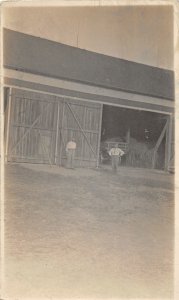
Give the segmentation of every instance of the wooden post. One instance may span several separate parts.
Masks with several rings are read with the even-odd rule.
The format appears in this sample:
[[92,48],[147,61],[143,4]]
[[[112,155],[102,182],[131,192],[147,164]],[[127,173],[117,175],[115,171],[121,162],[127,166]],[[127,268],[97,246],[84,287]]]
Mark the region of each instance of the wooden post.
[[129,126],[126,134],[126,140],[127,146],[126,151],[128,152],[129,151],[130,137],[130,128]]
[[58,149],[59,133],[59,120],[60,104],[58,100],[57,101],[57,118],[56,131],[56,135],[55,150],[55,165],[57,165],[58,155]]
[[154,147],[154,151],[152,159],[152,169],[156,168],[155,167],[156,161],[156,156],[157,152]]
[[130,128],[128,128],[126,135],[126,142],[129,146],[130,140]]
[[[80,162],[80,166],[82,166],[82,162],[84,153],[85,153],[84,148],[85,142],[84,144],[84,139],[85,139],[83,135],[81,136],[82,140],[81,155]],[[86,119],[86,115],[87,109],[85,105],[84,107],[83,122],[83,128],[85,128]]]
[[99,168],[100,152],[100,150],[101,136],[102,121],[103,109],[103,104],[101,104],[100,113],[99,128],[98,140],[97,151],[97,161],[96,168]]
[[167,129],[168,123],[168,119],[161,133],[155,146],[152,160],[152,167],[154,170],[156,163],[156,154],[161,143],[163,139]]
[[169,168],[169,164],[171,156],[171,152],[172,138],[172,117],[170,116],[168,116],[167,124],[166,135],[165,152],[165,165],[164,167],[167,172]]
[[175,152],[175,118],[173,113],[171,116],[171,152],[170,161],[173,160],[174,160]]
[[66,103],[65,105],[65,100],[63,100],[62,105],[63,105],[62,112],[61,126],[60,131],[60,138],[61,136],[60,147],[59,160],[59,164],[61,167],[62,163],[62,158],[63,144],[64,140],[63,142],[63,135],[62,137],[63,133],[63,127],[64,117],[65,111],[65,107]]
[[12,88],[9,88],[8,95],[8,107],[7,122],[6,138],[5,151],[5,160],[7,163],[8,159],[8,153],[9,145],[10,135],[9,137],[10,131],[10,126],[11,112],[12,96]]

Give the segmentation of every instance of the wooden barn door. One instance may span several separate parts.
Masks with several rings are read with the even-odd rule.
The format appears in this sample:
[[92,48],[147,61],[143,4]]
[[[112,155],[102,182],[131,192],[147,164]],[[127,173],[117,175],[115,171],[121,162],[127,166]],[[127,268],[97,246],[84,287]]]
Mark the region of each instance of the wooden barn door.
[[24,90],[12,89],[7,104],[7,109],[8,113],[7,122],[6,155],[7,161],[14,162],[45,163],[65,166],[66,162],[66,144],[73,136],[77,144],[75,159],[75,165],[83,167],[93,167],[98,166],[101,129],[102,109],[102,105],[85,101],[71,99],[65,100],[61,97],[53,96]]
[[101,130],[102,108],[102,104],[91,103],[86,101],[70,100],[65,100],[60,103],[61,110],[59,108],[60,113],[59,122],[59,150],[58,165],[65,165],[66,161],[66,152],[65,150],[67,142],[74,138],[76,142],[77,146],[75,158],[75,165],[81,167],[87,166],[88,167],[93,167],[98,166],[99,155],[100,141]]
[[13,89],[8,102],[10,118],[9,119],[7,156],[7,160],[13,162],[45,163],[53,164],[55,157],[56,124],[57,120],[57,104],[56,97],[22,90]]

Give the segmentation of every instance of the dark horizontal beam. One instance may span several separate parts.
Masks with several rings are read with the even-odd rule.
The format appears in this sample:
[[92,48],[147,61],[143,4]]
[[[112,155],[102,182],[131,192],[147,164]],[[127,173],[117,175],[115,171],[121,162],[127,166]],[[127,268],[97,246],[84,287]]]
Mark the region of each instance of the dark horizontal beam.
[[8,86],[16,87],[32,90],[38,92],[42,92],[54,94],[58,96],[59,98],[63,99],[63,95],[65,97],[74,97],[79,98],[93,102],[96,102],[109,105],[113,105],[120,106],[128,108],[145,110],[154,111],[162,113],[174,113],[174,108],[172,107],[161,105],[130,100],[115,98],[107,96],[96,95],[87,93],[79,92],[74,91],[61,88],[53,87],[41,84],[29,82],[21,80],[9,78],[4,78],[4,84]]

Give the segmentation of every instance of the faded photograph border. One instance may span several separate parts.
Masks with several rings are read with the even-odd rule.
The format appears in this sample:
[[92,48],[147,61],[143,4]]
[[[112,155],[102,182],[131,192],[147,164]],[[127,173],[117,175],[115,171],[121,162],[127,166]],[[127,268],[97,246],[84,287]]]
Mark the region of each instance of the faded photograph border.
[[[174,14],[174,34],[173,38],[174,58],[175,84],[175,155],[175,166],[174,164],[175,173],[174,177],[175,181],[175,250],[174,282],[175,287],[174,290],[174,299],[178,299],[179,295],[179,267],[178,269],[179,261],[178,255],[179,251],[178,235],[179,237],[178,210],[178,201],[177,203],[178,195],[179,178],[178,169],[179,164],[178,153],[178,108],[179,86],[179,15],[179,5],[178,1],[50,1],[52,2],[46,1],[36,1],[13,1],[11,2],[5,2],[1,4],[1,79],[1,297],[4,298],[4,286],[7,284],[4,281],[4,274],[6,267],[6,245],[4,244],[6,231],[5,224],[6,215],[5,214],[6,201],[5,196],[6,191],[4,188],[5,177],[4,179],[5,169],[4,160],[6,159],[5,155],[4,142],[4,124],[5,120],[4,109],[4,92],[2,88],[4,85],[3,53],[2,37],[3,33],[3,7],[36,7],[40,6],[47,7],[61,7],[69,7],[73,6],[78,7],[92,6],[99,7],[110,6],[110,7],[143,5],[145,6],[172,5]],[[61,160],[63,161],[65,146],[61,153]],[[75,107],[71,106],[71,112],[74,116]],[[31,97],[30,91],[27,87],[27,97]],[[53,97],[56,97],[52,91],[51,96],[52,101],[54,101]],[[21,98],[21,92],[17,91],[17,96]],[[65,112],[70,111],[70,107],[67,107]],[[40,76],[37,76],[39,83],[41,80]],[[97,118],[103,118],[100,114]],[[85,109],[81,108],[84,114]],[[121,140],[120,147],[123,147]],[[97,296],[92,299],[99,299]],[[65,83],[67,88],[69,84]],[[28,171],[30,175],[32,170]],[[43,142],[41,147],[44,148]],[[62,108],[58,108],[59,112]],[[58,146],[54,144],[54,148]],[[50,162],[50,158],[46,159]],[[64,175],[68,178],[68,174]],[[33,298],[27,297],[26,298],[32,299]],[[46,151],[43,148],[42,151]],[[74,86],[76,88],[75,83]],[[107,117],[107,110],[106,115]],[[64,165],[65,167],[65,160]]]

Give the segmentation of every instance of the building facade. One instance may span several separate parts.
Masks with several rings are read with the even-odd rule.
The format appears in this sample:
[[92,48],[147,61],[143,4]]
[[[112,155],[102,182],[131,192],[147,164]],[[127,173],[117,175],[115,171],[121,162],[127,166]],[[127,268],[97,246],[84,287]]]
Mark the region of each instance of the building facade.
[[107,105],[135,110],[154,112],[164,116],[166,121],[155,145],[153,160],[151,167],[155,168],[156,153],[164,137],[165,139],[165,169],[168,169],[174,153],[174,72],[169,70],[154,67],[104,55],[54,42],[7,29],[4,29],[4,79],[5,139],[5,156],[7,161],[12,162],[46,163],[60,165],[64,165],[66,160],[65,149],[67,142],[73,137],[77,141],[76,166],[94,167],[99,165],[99,160],[103,111],[103,106]]

